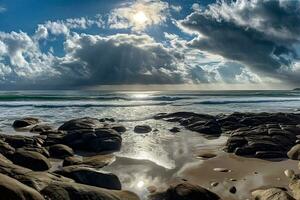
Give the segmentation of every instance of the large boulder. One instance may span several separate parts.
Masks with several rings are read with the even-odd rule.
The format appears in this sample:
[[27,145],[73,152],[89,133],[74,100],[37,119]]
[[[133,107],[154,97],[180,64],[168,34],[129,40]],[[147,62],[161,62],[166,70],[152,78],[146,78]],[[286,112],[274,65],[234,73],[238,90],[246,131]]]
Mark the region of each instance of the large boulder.
[[121,135],[119,133],[112,129],[102,128],[98,128],[94,130],[85,129],[74,131],[69,132],[64,138],[64,144],[68,145],[69,146],[75,150],[81,150],[90,152],[101,153],[106,152],[119,151],[121,147],[122,141]]
[[79,183],[95,186],[103,188],[118,190],[122,189],[121,188],[121,184],[119,179],[116,175],[109,173],[100,172],[96,170],[87,167],[81,166],[67,166],[69,167],[64,167],[64,168],[55,172],[56,173],[61,175],[72,179]]
[[55,144],[57,145],[53,145],[49,147],[49,152],[51,157],[56,158],[60,158],[62,159],[66,157],[73,156],[74,154],[74,153],[73,149],[65,145],[61,144]]
[[64,123],[63,125],[58,128],[58,130],[69,131],[71,131],[83,129],[88,129],[103,128],[103,123],[102,123],[97,119],[95,118],[85,117],[83,118],[73,119]]
[[42,138],[38,137],[31,137],[19,135],[12,135],[0,134],[0,139],[5,142],[9,144],[11,146],[15,148],[30,147],[40,147],[43,145],[44,141]]
[[86,185],[75,183],[69,183],[57,182],[52,184],[51,184],[41,191],[41,192],[45,197],[46,199],[50,199],[57,200],[55,199],[64,200],[140,200],[138,196],[137,195],[133,193],[128,191],[112,190]]
[[256,190],[252,192],[252,195],[255,200],[296,200],[293,197],[288,194],[286,189],[280,188],[270,188],[268,189],[262,189]]
[[300,144],[298,144],[294,146],[287,152],[287,156],[291,159],[296,160],[300,160]]
[[44,200],[43,196],[40,194],[35,190],[25,185],[18,181],[3,174],[0,174],[0,192],[1,196],[0,198],[4,200]]
[[37,124],[41,121],[39,119],[31,117],[27,117],[17,120],[16,119],[13,123],[13,127],[17,129],[19,128],[23,128],[33,125]]
[[153,200],[220,200],[219,196],[200,186],[191,184],[191,183],[186,182],[182,182],[182,183],[175,184],[170,186],[166,191],[157,193],[150,195],[150,199]]
[[93,168],[101,168],[105,166],[110,164],[115,161],[115,156],[109,154],[107,155],[99,155],[86,157],[82,157],[82,158],[74,156],[70,157],[66,157],[63,162],[63,166],[78,165],[82,165],[89,166]]
[[17,150],[14,154],[10,156],[10,160],[12,160],[14,164],[15,164],[31,169],[35,171],[43,171],[47,170],[51,168],[51,165],[49,161],[46,157],[41,154],[37,152],[24,150]]
[[22,182],[22,183],[35,189],[38,191],[40,191],[49,185],[54,182],[67,182],[74,183],[74,180],[60,175],[58,174],[46,172],[36,172],[33,171],[22,174],[21,174],[16,177],[18,181]]

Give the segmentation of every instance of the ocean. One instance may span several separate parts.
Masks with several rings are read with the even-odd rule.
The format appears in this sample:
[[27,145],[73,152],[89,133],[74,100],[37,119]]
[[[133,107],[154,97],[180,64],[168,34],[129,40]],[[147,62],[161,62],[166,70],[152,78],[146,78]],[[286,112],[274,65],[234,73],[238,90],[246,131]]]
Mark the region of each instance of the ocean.
[[[290,162],[278,162],[256,161],[232,157],[222,151],[222,148],[227,139],[226,135],[212,139],[204,135],[186,130],[176,133],[171,133],[169,129],[179,124],[151,119],[154,114],[166,112],[188,111],[215,115],[236,112],[300,112],[300,91],[175,91],[150,91],[144,92],[122,91],[16,91],[6,92],[2,91],[0,95],[0,128],[4,134],[11,134],[32,135],[27,132],[16,132],[11,126],[14,120],[27,116],[38,117],[45,123],[51,124],[57,127],[67,120],[86,116],[98,118],[111,117],[116,119],[118,123],[124,124],[127,130],[122,136],[123,140],[121,151],[116,153],[117,159],[113,164],[100,170],[115,173],[120,179],[124,188],[135,192],[145,199],[148,194],[147,187],[152,186],[160,187],[165,186],[172,180],[179,177],[192,180],[209,188],[211,180],[203,178],[207,172],[210,178],[216,175],[210,173],[212,167],[223,167],[235,163],[233,167],[239,168],[245,165],[261,166],[258,170],[262,169],[262,176],[248,177],[248,182],[240,183],[238,188],[242,192],[234,196],[228,193],[228,199],[244,199],[249,197],[249,189],[275,182],[269,180],[264,170],[268,171],[271,166],[275,174],[280,174],[284,167],[290,166]],[[215,152],[219,158],[209,165],[205,162],[198,159],[197,155],[202,152]],[[145,134],[137,134],[132,131],[137,124],[147,124],[158,131]],[[219,176],[212,180],[222,181],[223,176]],[[249,171],[245,171],[242,175],[236,174],[242,178]],[[219,188],[221,193],[227,188]],[[205,173],[197,174],[204,169]]]

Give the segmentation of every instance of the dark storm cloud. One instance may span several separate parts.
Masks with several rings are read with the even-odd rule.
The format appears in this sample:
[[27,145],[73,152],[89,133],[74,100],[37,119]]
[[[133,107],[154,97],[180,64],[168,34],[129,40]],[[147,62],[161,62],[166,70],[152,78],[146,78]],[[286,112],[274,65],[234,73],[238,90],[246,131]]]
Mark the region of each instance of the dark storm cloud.
[[199,37],[196,38],[189,43],[190,46],[201,50],[220,55],[228,59],[240,62],[250,67],[253,71],[277,78],[286,80],[299,81],[300,75],[294,67],[295,62],[297,62],[299,57],[294,46],[299,43],[300,33],[300,6],[299,1],[293,1],[265,0],[255,1],[239,0],[234,2],[229,2],[222,1],[211,5],[205,10],[194,12],[180,23],[185,29],[199,33]]
[[183,59],[182,55],[164,47],[160,44],[155,42],[152,38],[146,35],[132,35],[122,34],[106,37],[95,36],[83,34],[68,39],[65,43],[67,53],[64,60],[60,63],[60,72],[65,75],[67,80],[69,79],[73,84],[82,86],[86,85],[109,84],[158,84],[183,83],[183,79],[180,71],[178,67],[180,60]]

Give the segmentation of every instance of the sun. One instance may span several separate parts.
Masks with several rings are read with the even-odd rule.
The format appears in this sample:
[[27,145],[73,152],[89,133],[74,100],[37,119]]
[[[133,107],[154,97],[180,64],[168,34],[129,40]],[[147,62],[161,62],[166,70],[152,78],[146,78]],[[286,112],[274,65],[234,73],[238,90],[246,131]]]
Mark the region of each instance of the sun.
[[136,23],[141,24],[145,23],[148,19],[148,18],[144,12],[142,11],[141,11],[137,12],[137,13],[133,15],[133,19]]

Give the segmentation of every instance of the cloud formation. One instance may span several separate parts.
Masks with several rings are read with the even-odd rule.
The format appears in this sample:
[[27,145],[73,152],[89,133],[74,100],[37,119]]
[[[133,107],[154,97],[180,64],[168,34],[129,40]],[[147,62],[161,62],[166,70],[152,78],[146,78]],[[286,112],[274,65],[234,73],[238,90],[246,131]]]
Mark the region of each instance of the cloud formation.
[[252,71],[268,76],[287,81],[299,82],[300,74],[296,70],[295,66],[299,59],[299,55],[294,45],[299,45],[300,33],[300,5],[299,1],[269,0],[257,0],[253,1],[243,0],[236,1],[222,1],[209,5],[205,10],[196,10],[184,20],[180,22],[183,29],[199,34],[196,38],[189,43],[189,46],[195,48],[214,54],[220,55],[227,59],[239,62],[249,67]]

